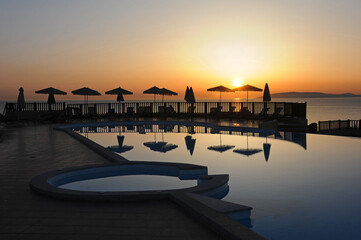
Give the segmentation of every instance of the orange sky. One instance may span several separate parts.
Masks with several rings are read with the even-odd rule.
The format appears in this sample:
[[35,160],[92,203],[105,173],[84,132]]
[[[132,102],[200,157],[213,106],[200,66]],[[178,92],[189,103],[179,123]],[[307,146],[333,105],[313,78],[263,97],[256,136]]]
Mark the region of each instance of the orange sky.
[[[340,93],[349,92],[361,95],[361,29],[357,23],[361,22],[361,16],[357,10],[361,7],[360,1],[349,1],[345,3],[338,1],[306,1],[301,4],[291,1],[260,2],[248,1],[199,1],[195,3],[179,1],[166,2],[162,1],[139,1],[126,2],[109,1],[113,4],[86,1],[49,3],[36,1],[17,3],[6,1],[0,3],[0,53],[0,99],[16,99],[19,86],[24,87],[26,99],[43,99],[47,97],[35,95],[33,91],[52,86],[68,92],[68,96],[59,98],[63,99],[80,98],[72,96],[71,91],[86,86],[96,89],[102,93],[119,86],[134,92],[128,99],[152,98],[142,95],[142,91],[153,86],[165,87],[177,92],[183,97],[186,85],[193,86],[197,98],[207,98],[218,97],[218,93],[210,93],[205,89],[219,85],[224,85],[232,88],[235,77],[243,79],[243,83],[263,88],[265,83],[269,84],[271,93],[291,91],[317,91],[329,93]],[[228,94],[224,97],[244,97],[244,93]]]

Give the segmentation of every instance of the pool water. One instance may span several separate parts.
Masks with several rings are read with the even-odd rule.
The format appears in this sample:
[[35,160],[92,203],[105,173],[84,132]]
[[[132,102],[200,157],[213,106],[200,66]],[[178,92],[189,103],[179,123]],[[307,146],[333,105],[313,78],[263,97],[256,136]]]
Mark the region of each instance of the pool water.
[[[361,193],[359,185],[361,178],[361,139],[353,138],[295,133],[266,134],[258,133],[241,133],[208,129],[204,131],[187,131],[188,127],[175,125],[168,128],[153,125],[149,126],[120,127],[110,128],[106,127],[93,129],[85,128],[77,131],[81,134],[105,147],[116,146],[128,146],[127,150],[123,151],[119,154],[129,160],[148,161],[159,161],[198,164],[208,166],[208,174],[230,174],[229,193],[223,200],[253,207],[251,217],[252,229],[269,239],[361,239]],[[159,185],[164,180],[158,180]],[[177,187],[177,181],[173,187]],[[153,143],[150,148],[149,143]]]
[[124,176],[117,176],[98,178],[80,181],[76,181],[58,186],[60,188],[73,190],[88,191],[99,191],[103,192],[112,191],[137,191],[160,190],[167,190],[183,188],[197,186],[197,180],[181,180],[176,177],[163,176],[153,175],[126,175]]

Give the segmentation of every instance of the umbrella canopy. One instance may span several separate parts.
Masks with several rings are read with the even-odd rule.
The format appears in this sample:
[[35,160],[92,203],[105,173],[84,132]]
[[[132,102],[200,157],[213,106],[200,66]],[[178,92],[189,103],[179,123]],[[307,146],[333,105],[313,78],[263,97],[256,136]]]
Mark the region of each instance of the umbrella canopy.
[[187,85],[187,88],[186,93],[184,98],[187,103],[191,103],[191,104],[195,103],[195,98],[194,93],[192,87],[189,88]]
[[25,104],[24,91],[22,87],[19,88],[19,93],[17,101],[17,106],[18,110],[22,110],[25,106]]
[[161,88],[163,89],[160,89],[160,95],[162,95],[162,103],[164,100],[164,95],[168,95],[170,96],[174,95],[178,95],[178,93],[172,91],[165,88]]
[[270,153],[271,144],[267,143],[264,143],[263,145],[263,149],[266,162],[268,161]]
[[190,90],[188,86],[187,86],[184,99],[187,103],[188,102],[189,96],[189,92]]
[[88,96],[97,96],[101,95],[98,91],[85,87],[78,89],[71,92],[75,95],[83,95],[84,97],[85,104],[89,103],[88,102]]
[[124,101],[124,99],[123,95],[132,95],[133,93],[133,92],[123,89],[120,87],[117,88],[106,92],[105,93],[105,94],[110,95],[117,95],[117,100],[118,102],[123,101]]
[[228,88],[221,85],[219,86],[207,89],[207,91],[211,91],[220,92],[220,103],[221,101],[221,93],[224,92],[234,92],[234,90]]
[[263,150],[257,149],[236,149],[234,150],[233,151],[233,152],[241,154],[248,156],[255,154],[262,151]]
[[188,151],[189,150],[191,155],[193,155],[194,150],[195,146],[196,139],[193,139],[192,136],[187,136],[186,135],[185,140],[186,146]]
[[52,87],[48,87],[50,88],[46,88],[41,90],[35,91],[35,93],[40,94],[49,94],[48,99],[48,104],[52,104],[55,103],[55,99],[54,95],[66,95],[67,93],[63,91],[56,89]]
[[234,145],[226,145],[222,144],[221,135],[220,133],[220,144],[218,145],[213,146],[209,146],[207,149],[215,151],[222,153],[226,151],[235,147]]
[[91,96],[101,95],[98,91],[85,87],[78,89],[71,92],[75,95]]
[[247,137],[247,148],[245,149],[237,149],[233,150],[233,152],[245,155],[248,157],[249,156],[257,153],[263,151],[260,149],[250,149],[248,146],[248,134]]
[[271,97],[268,85],[266,82],[264,91],[263,96],[263,100],[264,102],[268,102],[271,101]]
[[119,145],[109,146],[108,148],[109,150],[119,153],[123,153],[131,150],[135,147],[133,146],[131,146],[123,145],[124,139],[126,137],[122,136],[117,136],[118,144]]
[[159,88],[155,86],[153,87],[148,89],[144,91],[143,90],[143,94],[154,94],[154,103],[156,99],[156,95],[159,94],[160,94],[160,88]]
[[207,148],[207,149],[215,151],[222,153],[230,149],[236,147],[233,145],[217,145],[215,146],[211,146]]
[[145,142],[143,144],[151,149],[151,150],[159,152],[165,153],[174,149],[178,147],[178,145],[173,144],[169,144],[166,142]]
[[251,91],[262,91],[262,89],[249,85],[244,85],[246,86],[239,87],[232,90],[237,91],[246,91],[247,93],[247,103],[248,101],[248,92]]

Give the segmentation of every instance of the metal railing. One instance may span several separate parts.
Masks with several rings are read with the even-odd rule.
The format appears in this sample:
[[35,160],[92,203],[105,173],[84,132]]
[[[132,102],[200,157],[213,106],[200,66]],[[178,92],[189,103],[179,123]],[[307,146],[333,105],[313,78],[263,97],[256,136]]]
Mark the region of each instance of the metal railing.
[[342,129],[360,129],[361,124],[361,120],[351,120],[347,119],[349,120],[335,120],[323,121],[319,121],[318,126],[318,130],[320,131],[324,131]]
[[193,104],[182,102],[133,102],[111,103],[67,104],[65,102],[52,104],[33,102],[35,103],[26,103],[20,110],[17,103],[6,103],[4,114],[8,112],[28,112],[51,111],[64,111],[68,117],[97,116],[125,115],[134,116],[142,116],[165,115],[169,116],[186,115],[212,115],[243,116],[258,116],[260,115],[278,117],[282,116],[287,117],[295,117],[306,118],[306,103],[274,102],[197,102]]

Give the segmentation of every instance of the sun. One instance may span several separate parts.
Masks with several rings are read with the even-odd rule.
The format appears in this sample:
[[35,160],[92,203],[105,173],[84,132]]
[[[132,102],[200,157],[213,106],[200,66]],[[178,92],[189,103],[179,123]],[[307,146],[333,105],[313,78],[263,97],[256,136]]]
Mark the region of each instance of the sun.
[[233,80],[233,84],[235,87],[239,87],[243,85],[243,78],[236,78]]

